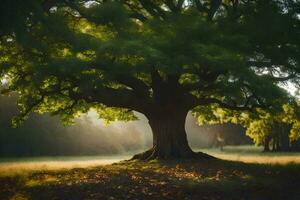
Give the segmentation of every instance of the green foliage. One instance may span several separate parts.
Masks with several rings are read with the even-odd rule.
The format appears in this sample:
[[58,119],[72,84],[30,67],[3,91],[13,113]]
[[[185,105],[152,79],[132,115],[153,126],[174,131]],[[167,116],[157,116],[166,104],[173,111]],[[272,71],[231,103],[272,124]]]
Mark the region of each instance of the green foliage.
[[[197,108],[194,110],[194,114],[198,119],[198,124],[214,124],[233,123],[237,123],[243,125],[246,129],[246,135],[253,139],[254,143],[257,145],[263,145],[267,137],[268,138],[272,138],[277,130],[279,125],[291,125],[291,130],[285,134],[289,134],[290,141],[295,141],[299,140],[300,136],[299,121],[299,104],[284,104],[280,109],[276,110],[270,110],[256,109],[255,112],[238,112],[226,109],[219,108],[217,107],[209,109],[205,108]],[[200,111],[197,109],[202,109]]]
[[299,141],[300,139],[300,123],[298,119],[293,125],[291,130],[290,139],[293,141]]
[[255,120],[251,122],[247,128],[246,135],[253,139],[254,143],[257,145],[263,145],[266,138],[271,136],[272,132],[272,122],[269,120],[264,119],[262,120]]
[[118,108],[113,108],[100,105],[101,106],[96,106],[95,109],[100,118],[105,120],[106,124],[109,124],[110,122],[117,121],[126,121],[137,120],[137,118],[131,110]]
[[[109,121],[135,119],[132,109],[148,115],[152,110],[158,110],[169,105],[181,106],[188,110],[192,109],[200,115],[210,115],[211,119],[217,118],[224,122],[230,121],[236,123],[241,121],[237,115],[245,115],[232,110],[253,110],[257,107],[279,109],[282,104],[292,102],[293,98],[278,85],[288,80],[298,85],[299,80],[299,25],[298,10],[293,8],[300,5],[294,2],[283,4],[276,0],[246,2],[235,5],[231,0],[219,5],[217,1],[208,1],[204,4],[186,3],[179,1],[103,1],[25,1],[12,0],[4,2],[1,6],[0,37],[0,77],[7,76],[9,81],[7,91],[18,91],[21,115],[15,120],[16,124],[26,118],[30,112],[49,113],[60,116],[63,121],[70,123],[76,116],[95,108],[101,117]],[[12,17],[10,13],[18,13]]]

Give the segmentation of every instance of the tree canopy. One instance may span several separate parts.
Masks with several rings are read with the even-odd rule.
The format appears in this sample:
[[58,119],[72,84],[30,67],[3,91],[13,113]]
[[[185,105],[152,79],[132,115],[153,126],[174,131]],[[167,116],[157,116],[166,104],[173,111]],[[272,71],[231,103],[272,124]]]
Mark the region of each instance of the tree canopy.
[[6,92],[17,91],[19,95],[19,105],[21,114],[16,122],[21,121],[32,111],[43,113],[48,112],[60,116],[66,122],[93,108],[99,113],[99,117],[109,120],[127,120],[136,119],[132,111],[141,112],[149,118],[150,125],[155,129],[151,119],[168,115],[185,115],[190,109],[201,113],[210,112],[212,106],[240,111],[252,111],[257,108],[274,109],[286,102],[292,102],[294,98],[279,86],[287,81],[299,85],[300,37],[299,2],[291,0],[284,1],[278,0],[189,0],[155,0],[151,1],[137,0],[100,0],[96,1],[69,0],[20,1],[14,0],[1,3],[1,47],[0,72],[9,82]]

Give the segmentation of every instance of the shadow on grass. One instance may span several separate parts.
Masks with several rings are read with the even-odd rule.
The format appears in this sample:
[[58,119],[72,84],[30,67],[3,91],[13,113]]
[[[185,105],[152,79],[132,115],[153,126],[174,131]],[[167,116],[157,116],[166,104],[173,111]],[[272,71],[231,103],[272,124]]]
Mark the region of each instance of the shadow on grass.
[[85,199],[163,199],[193,199],[197,200],[206,199],[235,199],[239,200],[243,199],[248,200],[283,199],[300,200],[300,164],[279,165],[249,164],[238,162],[218,160],[197,161],[191,160],[174,160],[172,161],[163,161],[141,162],[133,161],[98,167],[55,171],[48,171],[30,174],[27,176],[6,177],[0,178],[0,184],[4,186],[0,194],[0,199],[41,199],[45,200],[56,199],[70,199],[74,200]]

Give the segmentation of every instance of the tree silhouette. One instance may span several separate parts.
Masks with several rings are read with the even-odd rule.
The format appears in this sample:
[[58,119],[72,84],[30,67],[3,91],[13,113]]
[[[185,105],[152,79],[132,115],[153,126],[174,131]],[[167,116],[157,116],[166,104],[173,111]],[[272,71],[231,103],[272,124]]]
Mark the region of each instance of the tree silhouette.
[[[18,91],[19,97],[18,102],[21,112],[15,123],[24,120],[30,112],[48,112],[60,116],[63,121],[69,122],[80,114],[87,112],[92,108],[98,112],[100,117],[110,121],[136,119],[132,111],[143,113],[148,118],[153,134],[153,147],[148,151],[134,157],[142,159],[208,157],[204,154],[195,154],[189,147],[184,126],[187,112],[191,110],[201,113],[209,112],[213,106],[239,111],[251,111],[257,108],[274,108],[283,101],[290,101],[291,97],[277,83],[289,81],[299,83],[299,5],[293,1],[276,1],[267,0],[247,1],[195,0],[191,1],[177,0],[126,0],[90,1],[76,0],[30,1],[22,3],[15,1],[7,1],[1,5],[2,20],[1,27],[7,27],[2,31],[1,50],[1,74],[9,80],[9,87],[6,91]],[[11,12],[18,13],[11,17]]]

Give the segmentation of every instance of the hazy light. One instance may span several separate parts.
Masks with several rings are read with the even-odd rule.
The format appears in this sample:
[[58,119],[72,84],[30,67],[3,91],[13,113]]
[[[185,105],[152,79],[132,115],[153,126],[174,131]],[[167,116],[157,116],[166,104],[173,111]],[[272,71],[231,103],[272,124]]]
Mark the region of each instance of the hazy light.
[[8,78],[5,74],[5,76],[1,78],[0,76],[0,83],[3,85],[8,83]]
[[1,81],[1,85],[2,83],[3,85],[7,83],[8,82],[7,79],[2,79]]
[[280,87],[288,91],[290,94],[299,98],[300,97],[298,91],[299,93],[299,88],[297,88],[297,87],[294,83],[288,82],[284,84],[279,84]]

